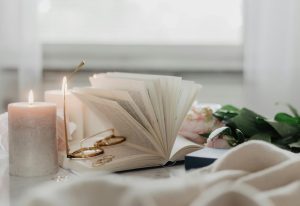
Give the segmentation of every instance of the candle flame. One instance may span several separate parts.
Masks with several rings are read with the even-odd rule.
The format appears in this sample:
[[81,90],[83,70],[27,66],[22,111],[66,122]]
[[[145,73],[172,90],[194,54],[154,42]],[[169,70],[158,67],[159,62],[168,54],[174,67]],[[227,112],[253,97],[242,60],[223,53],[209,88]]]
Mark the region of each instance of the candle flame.
[[68,88],[67,85],[67,80],[66,76],[63,77],[62,86],[62,92],[66,92]]
[[33,92],[31,89],[29,92],[28,98],[28,102],[29,104],[33,104],[34,102],[34,97]]

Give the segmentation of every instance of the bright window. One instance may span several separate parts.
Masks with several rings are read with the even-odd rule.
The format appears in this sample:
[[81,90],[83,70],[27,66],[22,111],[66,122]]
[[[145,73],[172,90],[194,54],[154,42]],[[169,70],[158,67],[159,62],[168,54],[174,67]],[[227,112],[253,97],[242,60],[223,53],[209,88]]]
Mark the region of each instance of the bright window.
[[40,36],[43,43],[56,43],[97,44],[158,44],[162,45],[166,44],[177,45],[185,44],[200,45],[242,45],[242,0],[134,0],[90,0],[86,1],[82,0],[41,0],[39,7],[40,21]]

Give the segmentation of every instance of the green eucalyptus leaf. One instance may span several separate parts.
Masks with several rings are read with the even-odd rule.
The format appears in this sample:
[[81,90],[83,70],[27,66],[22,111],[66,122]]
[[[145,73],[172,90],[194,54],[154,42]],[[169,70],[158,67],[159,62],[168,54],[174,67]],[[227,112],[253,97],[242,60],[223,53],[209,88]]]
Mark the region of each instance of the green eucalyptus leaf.
[[268,121],[268,122],[275,130],[280,136],[284,137],[293,136],[299,134],[299,128],[296,126],[295,126],[282,122]]
[[269,123],[267,123],[265,118],[260,116],[256,116],[255,120],[256,124],[261,126],[265,126]]
[[296,108],[289,104],[287,104],[288,107],[294,116],[299,118],[300,117],[298,112]]
[[274,143],[275,145],[282,149],[289,150],[291,150],[291,147],[288,145],[282,145]]
[[300,150],[300,140],[297,140],[299,141],[289,144],[289,147],[294,148],[299,148]]
[[278,138],[273,142],[274,144],[279,145],[288,145],[294,142],[297,142],[298,138],[297,136],[287,136],[289,137]]
[[223,121],[227,126],[219,128],[210,133],[209,138],[217,138],[223,136],[231,146],[235,146],[248,140],[260,140],[272,143],[276,145],[281,148],[289,150],[295,152],[300,152],[300,117],[297,110],[292,106],[290,104],[286,104],[289,108],[294,116],[282,112],[275,115],[274,120],[270,120],[246,108],[239,109],[231,105],[226,105],[221,108],[214,113],[215,117]]
[[244,108],[242,108],[237,116],[236,116],[229,120],[229,125],[239,129],[246,137],[250,137],[256,134],[261,132],[261,129],[257,127],[257,119],[260,118],[260,119],[265,118],[248,109]]
[[239,109],[231,105],[224,105],[213,114],[216,118],[223,120],[227,120],[237,115],[238,115],[239,111]]
[[[300,116],[296,108],[292,106],[293,105],[286,103],[282,103],[285,105],[286,105],[294,116],[299,118]],[[278,102],[277,102],[276,105],[283,104]]]
[[271,135],[268,133],[258,133],[254,135],[248,140],[260,140],[265,141],[270,143],[271,141]]
[[294,117],[288,114],[284,113],[278,113],[276,114],[274,119],[279,122],[283,122],[289,124],[300,124],[300,118],[298,117]]
[[224,110],[225,110],[233,112],[237,112],[240,110],[238,108],[232,105],[225,105],[223,106],[219,109]]
[[244,134],[243,134],[241,130],[237,129],[235,130],[236,136],[236,140],[240,143],[244,142],[245,140]]

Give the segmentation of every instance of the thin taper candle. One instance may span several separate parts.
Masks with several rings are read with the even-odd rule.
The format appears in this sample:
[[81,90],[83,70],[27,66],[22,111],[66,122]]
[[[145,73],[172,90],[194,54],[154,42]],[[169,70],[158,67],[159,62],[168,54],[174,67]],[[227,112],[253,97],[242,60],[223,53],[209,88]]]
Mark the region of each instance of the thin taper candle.
[[67,120],[66,107],[66,97],[67,83],[67,79],[65,76],[63,79],[63,87],[62,85],[63,91],[63,108],[64,124],[65,143],[66,149],[66,154],[68,158],[69,156],[69,151],[68,138],[68,134],[67,136],[68,132]]

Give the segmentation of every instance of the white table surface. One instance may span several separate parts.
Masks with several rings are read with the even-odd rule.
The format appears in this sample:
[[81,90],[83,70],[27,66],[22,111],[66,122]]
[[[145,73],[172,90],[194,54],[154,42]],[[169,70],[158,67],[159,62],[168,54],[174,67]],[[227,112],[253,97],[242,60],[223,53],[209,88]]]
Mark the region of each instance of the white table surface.
[[[69,171],[65,170],[61,168],[57,174],[49,176],[41,177],[33,177],[35,178],[9,176],[8,169],[8,155],[0,151],[0,206],[17,206],[18,201],[26,191],[32,188],[37,187],[42,184],[51,181],[69,181],[74,178],[79,178],[79,176],[75,175]],[[133,176],[153,178],[168,178],[168,177],[181,175],[186,172],[183,165],[178,165],[176,166],[168,167],[142,170],[126,172],[119,174],[126,176]]]

